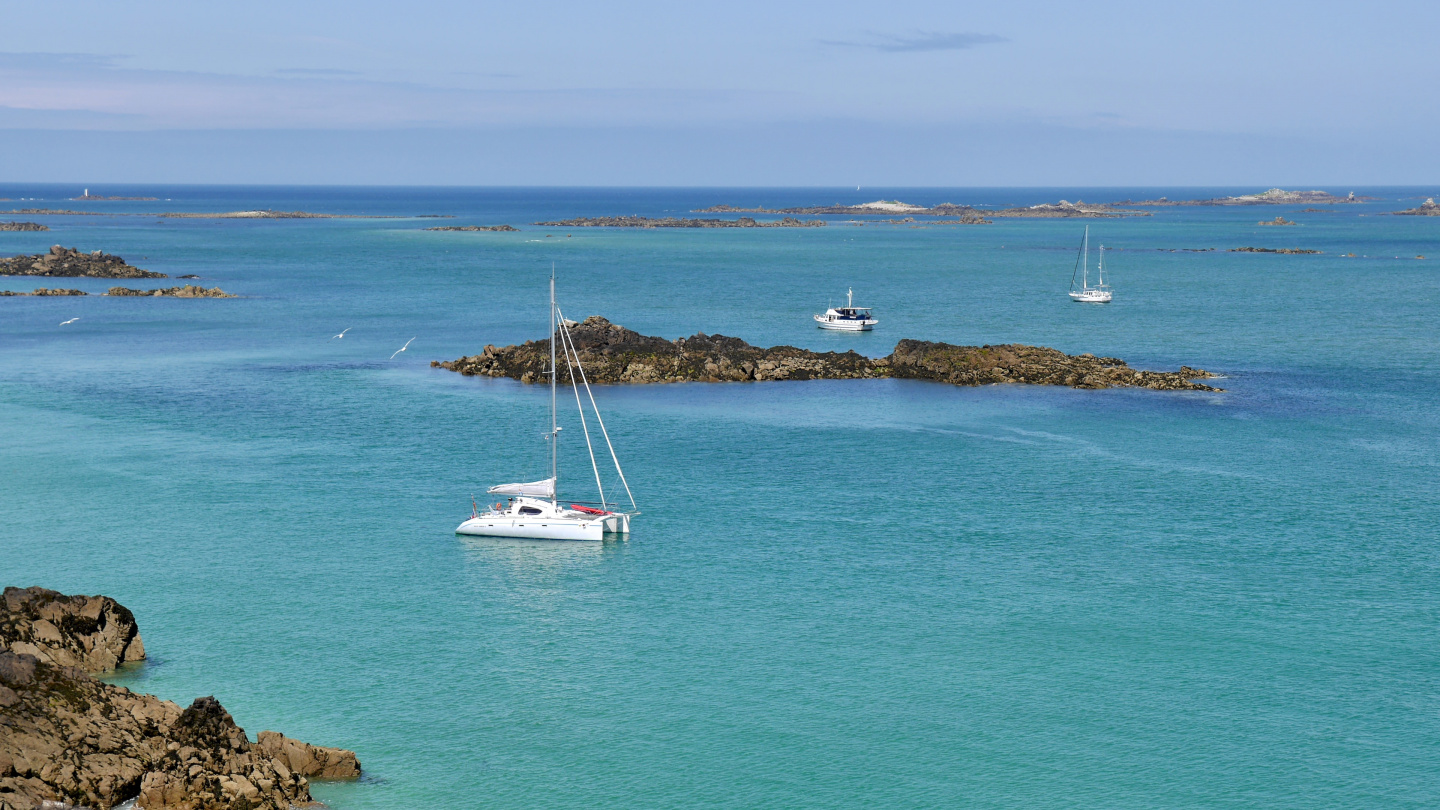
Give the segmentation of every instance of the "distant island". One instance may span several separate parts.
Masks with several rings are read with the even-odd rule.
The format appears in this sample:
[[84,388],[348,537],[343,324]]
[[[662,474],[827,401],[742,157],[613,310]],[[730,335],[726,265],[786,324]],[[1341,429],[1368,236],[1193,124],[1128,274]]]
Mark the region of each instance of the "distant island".
[[103,253],[98,250],[85,254],[75,249],[54,245],[47,254],[23,255],[0,259],[0,275],[19,276],[121,278],[131,279],[148,278],[169,278],[166,274],[152,272],[130,266],[121,257]]
[[77,201],[155,201],[159,198],[147,196],[109,196],[89,195],[87,190],[87,193],[71,199]]
[[[1085,354],[1072,356],[1050,348],[1014,344],[970,346],[902,339],[890,356],[874,360],[852,351],[819,353],[788,346],[761,348],[734,337],[701,334],[673,341],[639,334],[595,315],[580,323],[566,322],[590,383],[644,383],[899,378],[931,380],[969,387],[1007,382],[1085,388],[1135,387],[1162,390],[1221,390],[1192,381],[1216,376],[1187,366],[1171,373],[1133,370],[1122,360]],[[550,356],[548,341],[532,341],[516,346],[486,346],[481,354],[430,365],[468,375],[507,377],[531,384],[545,379]]]
[[1324,191],[1286,191],[1276,187],[1262,193],[1205,199],[1172,201],[1165,197],[1161,197],[1155,200],[1128,200],[1118,201],[1113,205],[1122,205],[1156,207],[1175,206],[1233,206],[1256,205],[1305,204],[1341,204],[1362,202],[1371,199],[1366,197],[1357,197],[1352,191],[1345,197],[1339,197]]
[[1072,203],[1065,200],[1026,207],[1003,209],[982,209],[971,206],[944,203],[930,207],[919,206],[899,201],[878,200],[874,202],[856,205],[833,205],[775,209],[757,208],[742,208],[729,205],[718,205],[695,211],[695,213],[757,213],[772,214],[870,216],[904,214],[912,216],[957,217],[963,224],[985,224],[987,217],[1022,218],[1041,218],[1150,216],[1150,212],[1122,210],[1107,204],[1091,204],[1080,201]]
[[1225,252],[1262,253],[1296,255],[1319,254],[1324,252],[1319,250],[1294,248],[1286,248],[1276,249],[1272,248],[1248,247],[1229,249]]
[[1399,211],[1392,212],[1393,215],[1412,216],[1440,216],[1440,205],[1436,204],[1433,198],[1429,198],[1422,204],[1415,208]]
[[715,219],[689,219],[669,217],[655,218],[640,216],[611,216],[607,217],[583,217],[560,221],[538,222],[532,224],[543,227],[599,227],[651,229],[656,228],[789,228],[822,227],[827,224],[820,220],[802,221],[792,217],[785,217],[776,221],[758,221],[750,217],[741,217],[735,220]]
[[442,226],[425,228],[426,231],[482,232],[518,232],[519,229],[507,224],[487,226],[470,225],[468,226]]
[[263,209],[230,212],[206,213],[170,212],[155,214],[137,214],[137,216],[154,216],[162,218],[231,219],[387,219],[406,218],[396,215],[364,215],[316,213],[301,211],[281,211]]
[[[118,297],[164,297],[187,298],[234,298],[238,296],[224,292],[218,287],[207,289],[194,285],[186,285],[182,287],[176,287],[144,290],[121,287],[112,287],[103,295]],[[90,293],[76,289],[56,289],[38,288],[31,292],[0,291],[0,296],[7,297],[34,296],[86,296]]]
[[1286,219],[1282,216],[1276,216],[1273,220],[1257,222],[1258,225],[1267,226],[1293,226],[1298,223]]
[[38,223],[13,221],[11,222],[0,222],[0,231],[21,232],[35,232],[48,231],[49,227]]

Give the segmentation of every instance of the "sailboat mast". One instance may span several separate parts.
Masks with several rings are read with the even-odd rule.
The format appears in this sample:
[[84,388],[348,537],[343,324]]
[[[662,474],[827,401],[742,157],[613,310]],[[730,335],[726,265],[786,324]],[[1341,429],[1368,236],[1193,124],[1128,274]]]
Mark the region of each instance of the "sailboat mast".
[[1099,278],[1098,283],[1100,287],[1104,287],[1103,268],[1103,257],[1104,249],[1103,244],[1100,247],[1100,255],[1098,268]]
[[556,391],[558,368],[556,361],[556,353],[555,334],[557,326],[556,319],[555,284],[554,267],[552,263],[552,275],[550,281],[550,299],[549,306],[551,378],[551,459],[552,503],[556,500],[558,489],[556,485],[558,481],[558,433],[556,419]]
[[1082,251],[1083,255],[1082,264],[1082,289],[1088,289],[1088,224],[1085,229]]

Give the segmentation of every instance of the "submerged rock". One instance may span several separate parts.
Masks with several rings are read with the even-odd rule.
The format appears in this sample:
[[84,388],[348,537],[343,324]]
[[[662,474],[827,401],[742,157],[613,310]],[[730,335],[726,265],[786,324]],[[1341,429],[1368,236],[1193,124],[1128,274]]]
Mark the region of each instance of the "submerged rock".
[[[789,346],[755,347],[738,338],[703,334],[674,340],[642,335],[595,315],[578,324],[571,323],[568,329],[586,378],[592,383],[632,383],[750,381],[822,379],[907,378],[934,380],[959,385],[1021,383],[1069,386],[1083,388],[1140,387],[1161,390],[1221,390],[1192,381],[1213,377],[1209,372],[1183,367],[1177,372],[1137,371],[1119,359],[1068,355],[1054,349],[1016,344],[974,347],[903,339],[888,358],[871,359],[853,351],[818,353]],[[547,340],[504,347],[486,346],[481,354],[444,362],[434,361],[431,365],[468,375],[512,378],[528,383],[544,381],[550,350]],[[569,369],[561,368],[560,381],[569,382]]]
[[147,271],[129,265],[121,257],[97,251],[87,253],[57,245],[52,247],[48,253],[0,258],[0,275],[62,277],[127,278],[167,278],[166,274]]
[[184,711],[177,704],[96,680],[86,670],[98,671],[145,656],[131,611],[105,597],[65,596],[49,590],[8,588],[4,593],[0,633],[0,810],[29,810],[48,802],[106,810],[134,798],[146,810],[282,810],[311,802],[309,778],[350,778],[360,774],[360,765],[353,752],[310,746],[267,731],[253,744],[215,697],[199,697]]

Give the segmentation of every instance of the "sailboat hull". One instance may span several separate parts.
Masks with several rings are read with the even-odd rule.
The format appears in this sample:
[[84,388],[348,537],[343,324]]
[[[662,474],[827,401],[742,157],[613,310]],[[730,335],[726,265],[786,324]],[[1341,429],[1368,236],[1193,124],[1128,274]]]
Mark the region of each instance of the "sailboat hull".
[[456,530],[456,534],[472,536],[485,536],[536,539],[595,541],[602,540],[606,534],[624,534],[629,532],[629,516],[622,514],[609,515],[588,520],[551,517],[529,518],[503,514],[499,515],[483,515],[464,521]]

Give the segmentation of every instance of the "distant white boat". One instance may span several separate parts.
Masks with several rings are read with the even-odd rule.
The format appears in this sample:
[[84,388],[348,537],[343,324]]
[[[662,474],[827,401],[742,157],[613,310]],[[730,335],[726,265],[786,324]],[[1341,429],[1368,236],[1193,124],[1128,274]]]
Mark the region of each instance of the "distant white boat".
[[843,307],[830,307],[825,314],[817,314],[812,317],[822,329],[846,331],[870,331],[879,322],[873,316],[869,307],[858,307],[853,304],[853,289],[848,289],[847,294],[847,304]]
[[[507,484],[490,487],[487,494],[509,497],[482,512],[472,503],[472,515],[455,530],[464,535],[562,540],[601,540],[607,534],[629,533],[631,517],[639,514],[580,364],[578,352],[570,338],[568,324],[556,305],[553,273],[550,288],[550,327],[551,426],[547,438],[550,444],[550,477],[541,481]],[[557,388],[557,334],[566,360],[600,499],[594,506],[574,503],[564,508],[557,497],[559,427],[556,420]],[[613,510],[605,495],[580,393],[582,385],[633,511],[629,512]]]
[[[1071,288],[1069,295],[1073,301],[1083,303],[1111,303],[1114,291],[1104,282],[1103,270],[1103,261],[1104,245],[1099,246],[1098,285],[1092,288],[1088,283],[1088,226],[1086,226],[1080,254],[1077,258],[1077,269],[1072,274]],[[1083,284],[1077,289],[1074,283],[1078,274]]]

